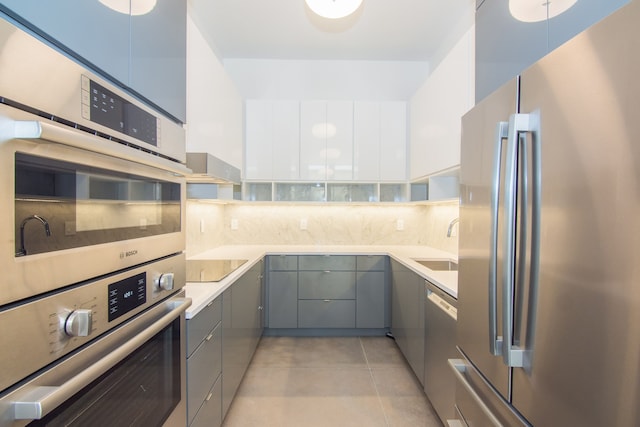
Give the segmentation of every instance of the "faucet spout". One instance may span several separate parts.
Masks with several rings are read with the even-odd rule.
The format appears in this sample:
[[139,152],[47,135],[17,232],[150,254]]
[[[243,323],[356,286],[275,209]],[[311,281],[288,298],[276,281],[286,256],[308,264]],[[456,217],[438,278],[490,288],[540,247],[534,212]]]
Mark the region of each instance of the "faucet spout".
[[48,221],[42,217],[35,214],[25,218],[22,222],[20,226],[20,251],[16,253],[16,256],[21,256],[28,255],[24,243],[25,239],[24,238],[24,231],[26,223],[31,220],[35,219],[42,223],[44,227],[46,236],[50,238],[51,234],[50,227]]
[[447,231],[447,237],[451,237],[453,228],[455,224],[456,224],[459,222],[459,218],[454,218],[449,224]]

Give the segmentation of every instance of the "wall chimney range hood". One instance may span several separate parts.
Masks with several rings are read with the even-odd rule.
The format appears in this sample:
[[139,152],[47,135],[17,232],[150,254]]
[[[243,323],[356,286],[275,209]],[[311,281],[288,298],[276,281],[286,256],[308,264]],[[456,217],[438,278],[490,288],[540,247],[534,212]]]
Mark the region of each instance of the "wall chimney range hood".
[[186,153],[186,158],[187,166],[193,173],[187,177],[187,182],[204,183],[237,184],[241,184],[241,176],[240,169],[208,153]]

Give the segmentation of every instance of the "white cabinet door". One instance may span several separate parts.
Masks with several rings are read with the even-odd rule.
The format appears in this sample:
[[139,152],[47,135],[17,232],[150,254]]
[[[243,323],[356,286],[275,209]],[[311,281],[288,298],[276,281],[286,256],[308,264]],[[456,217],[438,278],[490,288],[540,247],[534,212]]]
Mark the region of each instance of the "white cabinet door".
[[268,180],[299,180],[299,149],[300,145],[299,118],[299,103],[294,101],[246,100],[246,132],[245,179]]
[[131,16],[130,63],[130,78],[129,85],[134,89],[181,121],[186,123],[186,26],[187,0],[164,0],[156,3],[151,13]]
[[[111,76],[124,85],[129,85],[129,62],[130,18],[129,14],[116,12],[97,1],[60,0],[52,1],[24,0],[3,0],[1,4],[16,14],[62,46],[95,65],[98,69]],[[34,61],[33,66],[45,66]],[[40,58],[30,58],[36,61]]]
[[353,161],[354,165],[353,176],[354,180],[367,181],[378,181],[380,173],[380,103],[376,102],[363,102],[354,102],[354,128],[353,149],[354,157]]
[[354,106],[354,179],[365,181],[406,181],[407,126],[406,119],[406,102],[356,102]]
[[302,180],[319,181],[325,181],[327,177],[326,150],[326,136],[337,132],[334,128],[327,123],[327,103],[324,101],[306,101],[301,103],[300,110],[300,177]]
[[277,180],[298,180],[300,177],[300,109],[298,101],[288,101],[274,101],[272,107],[273,126],[272,155],[272,179]]
[[[326,148],[327,180],[342,181],[348,181],[353,179],[353,102],[349,101],[329,101],[327,104],[327,121]],[[330,131],[332,124],[335,128],[335,133]]]
[[305,180],[315,181],[336,180],[351,180],[353,176],[353,101],[309,101],[301,103],[300,114],[300,179]]
[[404,181],[407,177],[407,127],[406,102],[385,102],[380,104],[380,168],[378,180],[383,181]]
[[273,142],[273,110],[271,101],[257,100],[246,100],[246,142],[245,165],[245,179],[271,179],[273,174],[272,160]]
[[460,165],[461,117],[473,106],[474,80],[474,62],[473,58],[475,34],[473,27],[463,36],[433,72],[411,100],[410,112],[411,116],[410,121],[411,130],[410,141],[410,179],[416,179],[435,174]]

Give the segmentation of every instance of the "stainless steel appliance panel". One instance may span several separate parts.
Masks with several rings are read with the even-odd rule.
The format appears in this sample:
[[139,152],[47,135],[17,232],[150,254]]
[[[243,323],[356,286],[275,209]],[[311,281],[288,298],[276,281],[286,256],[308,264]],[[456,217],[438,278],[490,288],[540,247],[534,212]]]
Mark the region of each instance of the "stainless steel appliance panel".
[[[165,425],[174,426],[183,426],[186,421],[186,380],[185,373],[186,349],[184,333],[185,327],[184,312],[191,302],[189,298],[182,298],[183,293],[163,301],[136,317],[134,321],[126,322],[121,326],[93,341],[85,347],[46,369],[35,373],[24,382],[0,394],[0,427],[14,427],[23,426],[31,420],[60,415],[58,408],[75,403],[74,395],[86,387],[101,387],[100,382],[106,379],[102,374],[110,374],[129,356],[139,348],[177,322],[175,332],[179,332],[179,339],[171,343],[172,337],[164,343],[171,346],[170,351],[180,353],[169,357],[180,372],[178,376],[171,375],[172,387],[180,388],[177,405],[167,418]],[[117,398],[115,402],[124,412],[127,402]],[[95,406],[95,401],[88,406]],[[172,383],[177,379],[179,384]]]
[[[15,256],[20,225],[20,218],[16,218],[16,209],[9,209],[0,227],[2,251],[5,255],[0,258],[0,267],[3,271],[2,288],[0,295],[0,305],[15,301],[165,256],[184,251],[186,218],[182,211],[185,199],[184,178],[179,173],[181,169],[180,164],[152,156],[142,157],[146,155],[119,144],[99,145],[106,143],[100,138],[69,129],[57,123],[48,123],[35,115],[4,105],[0,105],[0,165],[4,184],[0,189],[0,199],[4,207],[13,207],[16,203],[16,153],[47,159],[84,165],[125,174],[139,175],[149,179],[174,183],[180,186],[180,200],[174,204],[175,210],[170,219],[174,224],[175,232],[165,233],[98,244],[88,243],[79,247],[26,256]],[[36,211],[29,214],[43,214],[51,225],[51,237],[46,237],[43,227],[28,223],[25,236],[32,244],[37,238],[45,241],[77,239],[74,234],[77,217],[66,220],[54,212],[63,204],[53,200],[37,199],[51,216]],[[107,219],[106,212],[111,212],[115,209],[133,209],[132,205],[106,203],[86,207],[92,209],[90,214],[97,223]],[[155,206],[164,210],[169,205]],[[95,152],[97,146],[103,153]]]
[[[638,46],[640,1],[636,0],[534,64],[512,83],[511,98],[519,98],[517,114],[508,114],[513,105],[501,91],[486,99],[494,105],[488,110],[485,101],[465,117],[463,138],[458,327],[459,347],[463,356],[460,383],[476,395],[475,401],[490,408],[481,412],[489,417],[510,411],[527,419],[523,423],[538,426],[578,425],[583,426],[640,426],[638,367],[640,358],[640,335],[637,328],[640,310],[640,296],[636,290],[640,277],[635,254],[640,250],[638,238],[638,193],[640,150],[635,140],[640,127],[637,117],[640,105]],[[495,179],[487,184],[498,191],[488,209],[474,204],[478,191],[469,185],[485,164],[468,135],[482,135],[488,127],[497,126],[498,141],[505,136],[507,155],[504,162],[505,179]],[[503,380],[495,377],[495,366],[486,362],[487,357],[512,375],[505,395]],[[491,253],[486,270],[473,270],[473,255]],[[498,326],[494,339],[480,324],[494,318]],[[465,399],[462,392],[456,402],[464,406]],[[466,419],[470,424],[485,425],[482,421]],[[500,390],[499,400],[488,391]],[[470,412],[459,406],[465,419]],[[491,286],[497,276],[497,293]],[[490,303],[496,296],[502,306]],[[486,218],[484,223],[474,219],[478,216]]]
[[[118,88],[110,84],[45,43],[7,21],[4,15],[0,14],[0,92],[0,96],[104,134],[113,135],[119,139],[155,153],[161,154],[182,163],[186,162],[184,129],[181,125],[163,116]],[[127,129],[125,125],[121,131],[116,131],[95,117],[98,109],[92,107],[92,93],[87,85],[91,80],[107,90],[104,94],[124,101],[123,110],[135,107],[137,114],[148,115],[157,133],[157,139],[152,143],[136,137],[136,129]],[[109,144],[114,141],[103,140],[102,144]]]
[[[503,216],[496,214],[503,210],[506,141],[499,133],[497,123],[516,112],[516,82],[512,81],[502,87],[490,97],[485,99],[463,117],[460,184],[461,188],[458,278],[459,282],[457,331],[458,343],[476,366],[491,382],[506,399],[509,395],[509,370],[490,348],[490,324],[488,283],[491,273],[496,287],[492,296],[495,303],[494,315],[496,332],[502,330],[500,298],[502,289],[499,271],[504,253],[502,249],[502,234],[495,235],[494,246],[489,245],[492,240],[492,230],[504,222]],[[497,224],[491,224],[495,217]],[[498,180],[494,186],[494,177]]]
[[455,380],[447,361],[451,358],[459,357],[456,347],[456,324],[457,312],[455,299],[430,282],[425,281],[426,300],[425,315],[425,341],[424,390],[440,418],[444,424],[455,416]]
[[639,39],[640,2],[636,1],[566,44],[524,72],[521,78],[521,112],[538,115],[540,127],[527,137],[541,146],[542,189],[539,281],[537,289],[523,292],[537,300],[536,317],[527,319],[526,308],[535,304],[525,298],[519,310],[524,311],[519,344],[531,358],[523,369],[514,369],[513,404],[533,425],[640,426],[638,367],[640,359],[640,273],[637,256],[640,251],[639,230],[640,145],[637,140],[640,130]]
[[[0,311],[0,335],[5,345],[0,346],[0,365],[4,371],[0,379],[0,391],[18,382],[31,373],[88,343],[115,326],[140,313],[183,287],[185,282],[185,254],[180,254],[156,262],[131,269],[79,287],[75,287],[59,293]],[[132,294],[126,296],[144,302],[119,317],[115,317],[112,311],[120,311],[126,308],[122,295],[120,301],[112,301],[116,297],[108,291],[108,285],[139,276],[143,274],[144,288],[141,295],[135,288]],[[70,320],[70,315],[79,310],[89,310],[91,315],[89,328],[83,336],[70,336],[67,330]],[[167,290],[160,287],[160,277],[172,277],[173,288]],[[114,303],[122,306],[114,307]]]

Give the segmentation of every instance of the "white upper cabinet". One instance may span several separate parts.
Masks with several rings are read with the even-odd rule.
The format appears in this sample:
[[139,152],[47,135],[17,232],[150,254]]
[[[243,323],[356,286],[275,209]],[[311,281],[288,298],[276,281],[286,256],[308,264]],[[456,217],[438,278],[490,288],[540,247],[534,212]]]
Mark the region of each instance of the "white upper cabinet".
[[432,73],[410,102],[410,178],[414,180],[441,172],[460,165],[461,118],[474,104],[474,31],[472,27],[458,42]]
[[185,0],[159,0],[152,11],[147,14],[136,15],[132,14],[131,18],[130,61],[130,75],[129,86],[183,122],[186,121],[186,25],[187,4]]
[[58,0],[54,1],[26,0],[3,0],[3,4],[16,19],[33,28],[45,38],[52,42],[65,52],[121,86],[130,88],[182,122],[186,121],[186,0],[158,0],[153,9],[147,13],[138,15],[127,13],[129,2],[125,2],[126,8],[123,12],[114,10],[97,1]]
[[273,180],[295,180],[299,179],[300,173],[300,112],[298,101],[277,101],[272,104],[273,114],[273,150],[272,154],[273,174],[272,173]]
[[347,101],[302,101],[300,109],[300,179],[306,181],[353,180],[353,102]]
[[244,120],[244,100],[229,75],[200,30],[193,15],[193,9],[190,9],[187,21],[188,49],[187,62],[187,111],[186,142],[187,151],[208,153],[239,169],[243,168],[244,137],[245,133]]
[[321,182],[330,181],[344,182],[355,181],[379,182],[384,181],[407,181],[407,135],[406,102],[299,101],[265,100],[247,100],[245,112],[246,145],[245,162],[245,180]]
[[299,103],[295,101],[246,100],[246,144],[245,167],[245,179],[256,180],[299,180],[299,142],[300,138],[299,125]]
[[354,102],[354,180],[371,181],[379,180],[380,172],[380,143],[380,103],[376,102]]
[[354,102],[354,139],[353,143],[354,161],[354,180],[363,181],[406,181],[406,153],[407,149],[406,126],[406,102],[366,102]]
[[271,160],[273,151],[273,113],[271,101],[255,100],[247,100],[245,104],[245,115],[246,119],[245,134],[246,141],[245,160],[244,179],[262,179],[271,180],[273,176],[273,165]]
[[407,179],[407,117],[406,112],[407,108],[405,102],[384,102],[380,104],[380,166],[379,181],[403,181]]
[[[475,22],[477,43],[476,60],[476,103],[480,101],[544,56],[577,34],[629,2],[629,0],[581,0],[576,2],[557,16],[553,12],[556,7],[562,9],[562,2],[539,2],[541,14],[537,16],[511,15],[509,2],[502,0],[484,0],[477,9]],[[550,8],[548,12],[544,10],[544,5]],[[525,8],[522,12],[531,11]]]
[[[327,114],[326,123],[327,127],[326,140],[326,148],[327,180],[346,181],[353,179],[353,102],[349,101],[329,101],[327,104]],[[332,130],[335,126],[335,132]]]

